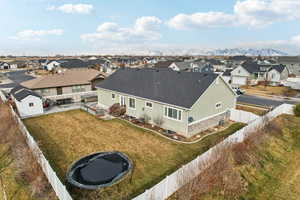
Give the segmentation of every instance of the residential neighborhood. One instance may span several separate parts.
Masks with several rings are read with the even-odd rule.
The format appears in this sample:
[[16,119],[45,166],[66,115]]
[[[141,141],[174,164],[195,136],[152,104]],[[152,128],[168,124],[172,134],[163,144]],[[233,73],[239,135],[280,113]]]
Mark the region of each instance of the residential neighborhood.
[[13,1],[3,0],[0,5],[2,15],[0,38],[0,200],[203,200],[222,200],[229,199],[252,200],[300,200],[300,38],[298,29],[300,4],[296,1],[279,0],[199,1],[192,0],[167,2],[159,1],[108,1],[104,2],[88,0],[35,1]]

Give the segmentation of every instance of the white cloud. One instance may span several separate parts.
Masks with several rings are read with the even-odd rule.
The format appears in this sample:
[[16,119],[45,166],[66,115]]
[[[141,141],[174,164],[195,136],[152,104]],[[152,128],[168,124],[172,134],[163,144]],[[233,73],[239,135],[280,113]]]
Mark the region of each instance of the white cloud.
[[228,26],[234,26],[238,25],[240,26],[261,27],[269,25],[278,22],[300,19],[300,1],[296,0],[244,0],[242,1],[237,1],[233,9],[233,13],[215,12],[202,12],[191,14],[180,14],[175,16],[168,21],[169,26],[178,29],[203,28],[203,27],[212,28]]
[[9,37],[12,39],[19,40],[39,40],[41,37],[50,35],[54,35],[58,36],[63,35],[64,31],[61,29],[43,30],[35,30],[27,29],[29,30],[24,30],[17,33],[16,36]]
[[155,40],[159,39],[162,35],[158,32],[159,26],[162,22],[159,18],[151,16],[147,17],[142,17],[137,19],[133,27],[126,28],[120,27],[117,23],[107,22],[102,24],[97,28],[97,32],[93,33],[85,34],[81,35],[81,39],[85,41],[89,41],[94,42],[92,41],[116,42],[120,43],[121,42],[131,42]]
[[93,9],[93,5],[89,4],[65,4],[57,7],[55,6],[51,6],[46,9],[52,11],[57,10],[65,13],[69,13],[86,14],[90,14]]

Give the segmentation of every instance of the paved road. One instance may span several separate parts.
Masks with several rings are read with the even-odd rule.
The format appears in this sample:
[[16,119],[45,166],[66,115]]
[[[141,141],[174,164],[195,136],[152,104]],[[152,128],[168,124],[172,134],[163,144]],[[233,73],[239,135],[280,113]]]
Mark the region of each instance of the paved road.
[[23,70],[21,71],[14,71],[5,73],[7,77],[11,80],[16,83],[21,83],[28,80],[34,79],[34,77],[26,74],[24,73],[27,71]]
[[26,70],[22,70],[18,71],[6,72],[5,74],[12,82],[13,83],[4,84],[0,84],[0,88],[12,88],[25,81],[29,80],[34,79],[34,77],[26,74]]
[[276,107],[284,103],[293,104],[295,104],[300,103],[300,102],[289,100],[278,99],[263,97],[254,96],[250,95],[240,95],[242,96],[238,97],[238,102],[244,103],[251,104],[268,107]]

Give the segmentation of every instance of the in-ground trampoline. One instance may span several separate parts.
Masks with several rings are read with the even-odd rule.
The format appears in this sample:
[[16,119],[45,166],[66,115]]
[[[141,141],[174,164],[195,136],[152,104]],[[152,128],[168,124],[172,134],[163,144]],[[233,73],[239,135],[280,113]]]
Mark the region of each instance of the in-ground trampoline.
[[85,189],[94,190],[110,186],[119,181],[127,174],[131,171],[132,167],[132,163],[127,156],[120,152],[101,152],[93,154],[84,157],[72,164],[67,174],[67,179],[69,183],[77,187]]

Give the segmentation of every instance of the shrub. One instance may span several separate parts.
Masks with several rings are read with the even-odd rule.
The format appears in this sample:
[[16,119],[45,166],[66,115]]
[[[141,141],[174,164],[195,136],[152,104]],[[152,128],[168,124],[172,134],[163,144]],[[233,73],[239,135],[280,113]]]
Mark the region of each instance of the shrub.
[[161,127],[164,122],[162,117],[157,117],[153,119],[153,122],[159,127]]
[[294,112],[295,116],[300,117],[300,104],[297,104],[294,109]]
[[141,118],[145,123],[149,123],[149,122],[151,119],[151,117],[145,113],[141,116]]
[[109,108],[109,114],[114,116],[117,117],[124,115],[126,112],[126,108],[124,106],[120,106],[120,104],[118,103],[113,105]]

